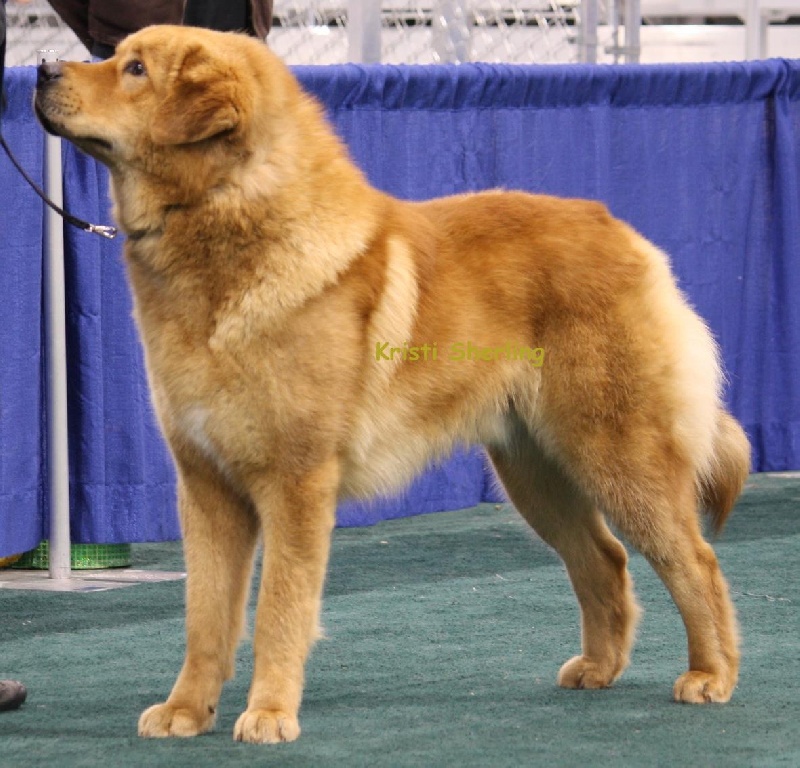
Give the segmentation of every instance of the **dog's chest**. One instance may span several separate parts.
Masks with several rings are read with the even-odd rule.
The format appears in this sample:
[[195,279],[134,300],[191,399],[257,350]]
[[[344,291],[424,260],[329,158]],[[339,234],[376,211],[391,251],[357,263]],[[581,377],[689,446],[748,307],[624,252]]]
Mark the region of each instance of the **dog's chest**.
[[177,420],[177,428],[184,440],[188,443],[207,460],[211,462],[223,475],[230,476],[230,468],[220,448],[219,440],[212,438],[209,428],[209,421],[212,411],[203,404],[193,404],[182,408]]
[[193,329],[184,322],[177,322],[161,313],[157,318],[143,311],[139,316],[154,404],[164,427],[165,435],[175,448],[187,448],[210,462],[225,475],[229,474],[228,437],[225,429],[226,417],[232,406],[230,389],[235,379],[231,367],[222,366],[209,351],[198,329]]

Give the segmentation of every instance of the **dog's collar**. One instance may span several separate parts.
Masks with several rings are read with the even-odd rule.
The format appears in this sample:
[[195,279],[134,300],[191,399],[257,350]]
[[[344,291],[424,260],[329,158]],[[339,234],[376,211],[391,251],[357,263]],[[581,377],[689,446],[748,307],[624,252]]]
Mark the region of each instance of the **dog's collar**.
[[[161,236],[164,232],[164,226],[160,226],[153,228],[144,228],[130,231],[126,233],[129,241],[134,243],[139,242],[144,239],[151,236]],[[176,211],[183,210],[186,206],[179,204],[173,204],[167,206],[164,210],[165,217]]]
[[160,235],[163,231],[160,229],[139,229],[141,230],[136,230],[126,233],[128,241],[136,243],[139,242],[149,236],[156,235]]

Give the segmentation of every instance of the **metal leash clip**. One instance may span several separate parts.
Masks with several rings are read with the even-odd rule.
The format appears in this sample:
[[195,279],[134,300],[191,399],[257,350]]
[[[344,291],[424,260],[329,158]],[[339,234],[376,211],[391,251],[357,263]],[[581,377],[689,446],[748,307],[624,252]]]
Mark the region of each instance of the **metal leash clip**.
[[84,231],[97,234],[108,239],[115,239],[118,233],[117,228],[113,227],[114,226],[89,224]]

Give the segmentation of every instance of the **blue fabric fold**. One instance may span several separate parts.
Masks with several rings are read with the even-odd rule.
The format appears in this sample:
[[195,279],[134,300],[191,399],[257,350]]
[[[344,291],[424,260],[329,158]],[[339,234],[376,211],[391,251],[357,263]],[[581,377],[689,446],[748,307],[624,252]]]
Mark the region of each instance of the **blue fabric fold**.
[[[175,511],[175,475],[150,402],[142,349],[132,319],[132,301],[128,290],[122,256],[122,238],[112,241],[92,236],[72,227],[65,227],[66,271],[70,438],[72,537],[74,542],[126,542],[175,539],[181,536]],[[111,222],[107,174],[105,169],[71,145],[64,144],[64,170],[71,212],[92,222]]]
[[[43,433],[42,306],[42,258],[43,252],[42,207],[34,192],[17,178],[17,173],[4,153],[0,151],[0,556],[25,551],[40,542],[44,514],[42,484],[46,456]],[[30,96],[33,83],[32,71],[7,73],[7,108],[2,119],[3,134],[12,150],[34,179],[41,183],[43,171],[43,134],[30,120]]]
[[[402,198],[418,199],[496,187],[598,199],[670,254],[680,285],[720,342],[728,377],[725,397],[751,437],[755,470],[800,469],[800,305],[795,299],[800,283],[800,61],[771,60],[762,62],[667,66],[514,66],[510,65],[298,67],[294,70],[305,88],[321,100],[335,128],[373,184]],[[97,542],[163,540],[180,536],[175,510],[174,473],[152,412],[120,252],[121,245],[66,229],[72,530],[74,541]],[[44,462],[41,347],[42,207],[4,158],[0,161],[0,555],[34,546],[47,528],[41,487]],[[341,505],[339,525],[358,525],[407,514],[457,508],[500,498],[481,452],[461,450],[451,460],[429,471],[394,499]],[[40,178],[44,141],[30,109],[35,70],[18,68],[7,72],[8,108],[3,124],[5,134],[27,168]],[[70,146],[64,146],[65,196],[72,211],[93,221],[109,221],[106,171]]]

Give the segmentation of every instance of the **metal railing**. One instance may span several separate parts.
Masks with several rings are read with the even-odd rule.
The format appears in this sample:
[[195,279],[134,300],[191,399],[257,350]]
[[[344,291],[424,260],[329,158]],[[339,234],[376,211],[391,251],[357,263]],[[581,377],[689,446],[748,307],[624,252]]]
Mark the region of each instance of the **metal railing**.
[[[273,29],[267,42],[289,64],[331,64],[348,62],[423,63],[476,61],[518,63],[633,61],[638,59],[639,0],[446,0],[275,0]],[[44,0],[10,0],[8,7],[8,66],[33,64],[36,49],[55,48],[64,59],[88,59],[88,51]]]

